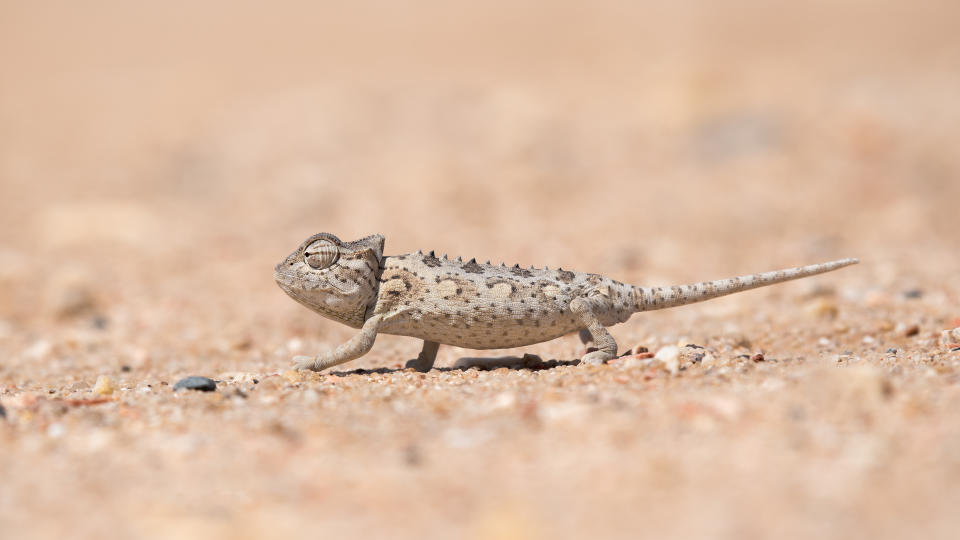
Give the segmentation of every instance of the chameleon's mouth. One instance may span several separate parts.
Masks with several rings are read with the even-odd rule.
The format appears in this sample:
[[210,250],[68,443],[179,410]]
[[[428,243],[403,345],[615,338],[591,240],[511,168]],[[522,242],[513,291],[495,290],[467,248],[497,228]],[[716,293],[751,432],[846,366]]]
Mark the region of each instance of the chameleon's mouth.
[[341,296],[345,296],[351,294],[356,291],[356,286],[350,287],[351,283],[337,283],[331,280],[325,280],[322,285],[315,283],[308,286],[305,278],[294,271],[288,269],[288,263],[285,261],[276,266],[273,275],[275,281],[283,291],[292,297],[308,301],[305,292],[307,289],[318,292],[330,292]]

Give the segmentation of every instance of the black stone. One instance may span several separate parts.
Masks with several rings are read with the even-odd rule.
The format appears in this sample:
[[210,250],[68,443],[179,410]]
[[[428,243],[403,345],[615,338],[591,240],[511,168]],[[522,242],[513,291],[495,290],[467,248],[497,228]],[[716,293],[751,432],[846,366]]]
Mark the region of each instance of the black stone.
[[898,351],[898,349],[896,348],[888,348],[886,351],[887,354],[896,354]]
[[917,299],[922,297],[924,293],[923,290],[916,288],[912,289],[909,289],[903,292],[903,297],[910,299]]
[[205,377],[195,376],[191,376],[179,380],[173,387],[174,391],[185,389],[208,392],[216,390],[216,382],[213,380]]

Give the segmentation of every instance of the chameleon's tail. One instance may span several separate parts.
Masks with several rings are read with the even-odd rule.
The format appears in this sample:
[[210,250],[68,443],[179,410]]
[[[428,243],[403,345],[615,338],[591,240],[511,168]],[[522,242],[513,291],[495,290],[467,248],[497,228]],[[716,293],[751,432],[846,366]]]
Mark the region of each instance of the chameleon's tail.
[[633,287],[638,312],[668,308],[702,301],[738,292],[831,271],[860,262],[855,257],[830,262],[719,280],[679,286],[652,288]]

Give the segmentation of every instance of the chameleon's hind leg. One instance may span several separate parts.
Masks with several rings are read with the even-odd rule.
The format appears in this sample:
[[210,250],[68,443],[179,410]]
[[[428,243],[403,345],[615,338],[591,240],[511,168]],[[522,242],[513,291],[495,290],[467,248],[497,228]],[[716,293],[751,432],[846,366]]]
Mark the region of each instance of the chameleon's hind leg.
[[416,359],[408,361],[405,366],[407,368],[412,368],[421,373],[427,372],[431,370],[435,362],[439,346],[439,342],[427,341],[425,340],[421,351]]
[[616,357],[617,349],[617,344],[611,335],[601,323],[594,313],[589,299],[583,298],[576,298],[570,303],[570,308],[593,338],[594,345],[598,350],[588,353],[581,358],[581,364],[600,364]]

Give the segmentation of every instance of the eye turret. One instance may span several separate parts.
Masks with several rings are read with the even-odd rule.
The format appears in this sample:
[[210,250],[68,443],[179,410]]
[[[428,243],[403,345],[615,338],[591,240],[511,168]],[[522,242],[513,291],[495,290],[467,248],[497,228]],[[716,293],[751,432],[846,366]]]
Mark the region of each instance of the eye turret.
[[304,249],[303,256],[304,261],[313,269],[321,269],[326,268],[333,264],[339,258],[339,250],[337,246],[328,240],[323,239],[319,239],[308,246]]

